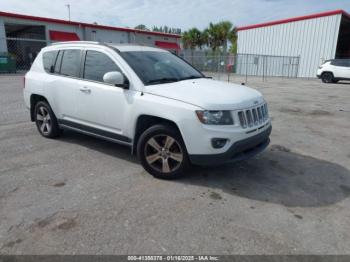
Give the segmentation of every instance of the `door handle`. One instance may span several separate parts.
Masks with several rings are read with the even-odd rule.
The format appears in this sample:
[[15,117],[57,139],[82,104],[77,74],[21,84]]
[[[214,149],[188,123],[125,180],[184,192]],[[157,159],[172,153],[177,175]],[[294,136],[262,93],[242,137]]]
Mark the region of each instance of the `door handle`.
[[79,89],[81,90],[80,91],[84,93],[89,94],[91,93],[91,89],[87,88],[88,87],[84,87]]

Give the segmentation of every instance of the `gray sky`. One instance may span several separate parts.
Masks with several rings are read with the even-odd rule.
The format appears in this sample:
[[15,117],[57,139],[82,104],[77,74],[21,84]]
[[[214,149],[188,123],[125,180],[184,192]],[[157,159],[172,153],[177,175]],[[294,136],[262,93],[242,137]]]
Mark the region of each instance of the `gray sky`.
[[172,27],[177,27],[185,30],[193,26],[203,29],[211,22],[216,22],[224,20],[229,20],[237,26],[240,26],[303,15],[324,11],[339,9],[350,11],[350,0],[121,0],[81,0],[77,1],[69,0],[0,0],[0,11],[6,11],[38,16],[62,19],[68,19],[68,11],[64,4],[71,3],[71,10],[72,20],[91,23],[96,22],[99,24],[128,27],[133,27],[139,24],[144,24],[150,27],[154,25],[168,25]]

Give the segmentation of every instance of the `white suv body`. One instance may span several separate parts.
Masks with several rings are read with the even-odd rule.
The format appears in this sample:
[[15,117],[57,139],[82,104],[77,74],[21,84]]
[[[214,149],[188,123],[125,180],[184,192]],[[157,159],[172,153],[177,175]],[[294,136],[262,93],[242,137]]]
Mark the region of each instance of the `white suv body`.
[[25,77],[24,100],[31,113],[31,120],[36,122],[39,132],[46,137],[57,137],[62,129],[69,129],[98,137],[129,146],[136,152],[144,168],[154,176],[164,178],[172,178],[184,173],[185,167],[189,164],[209,165],[248,158],[264,150],[269,143],[269,136],[271,132],[271,124],[265,100],[259,92],[245,86],[217,81],[207,78],[183,60],[165,50],[148,47],[131,45],[111,45],[82,42],[67,42],[46,47],[38,55],[30,70]]
[[335,59],[331,60],[328,60],[324,62],[321,66],[319,66],[317,73],[317,77],[323,79],[321,80],[325,83],[336,83],[340,80],[350,80],[350,59]]

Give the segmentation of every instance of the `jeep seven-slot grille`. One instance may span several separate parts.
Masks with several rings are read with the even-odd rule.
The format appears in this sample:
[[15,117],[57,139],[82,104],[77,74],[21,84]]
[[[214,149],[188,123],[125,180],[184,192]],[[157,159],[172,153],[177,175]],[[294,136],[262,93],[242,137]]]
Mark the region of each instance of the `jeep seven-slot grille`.
[[257,107],[240,111],[238,113],[239,120],[241,125],[243,128],[247,128],[257,126],[263,124],[268,118],[268,111],[267,104],[264,104]]

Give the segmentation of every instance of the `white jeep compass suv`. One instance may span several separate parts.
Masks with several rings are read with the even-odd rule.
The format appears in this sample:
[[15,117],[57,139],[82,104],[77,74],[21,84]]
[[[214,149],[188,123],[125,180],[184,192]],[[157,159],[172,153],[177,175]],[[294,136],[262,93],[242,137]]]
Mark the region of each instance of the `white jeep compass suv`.
[[241,160],[253,156],[268,147],[271,125],[266,102],[259,92],[245,86],[216,81],[206,78],[203,74],[179,57],[167,51],[150,47],[131,45],[119,45],[90,42],[65,42],[43,48],[25,77],[24,98],[26,105],[30,110],[31,120],[36,122],[38,130],[42,136],[49,138],[57,137],[62,129],[69,129],[128,146],[136,153],[144,168],[155,177],[171,179],[180,175],[190,163],[200,165],[214,165],[229,161]]
[[319,66],[317,73],[317,77],[322,79],[321,80],[325,83],[336,83],[340,80],[350,80],[350,59],[335,59],[331,60],[328,60],[324,62],[321,66]]

